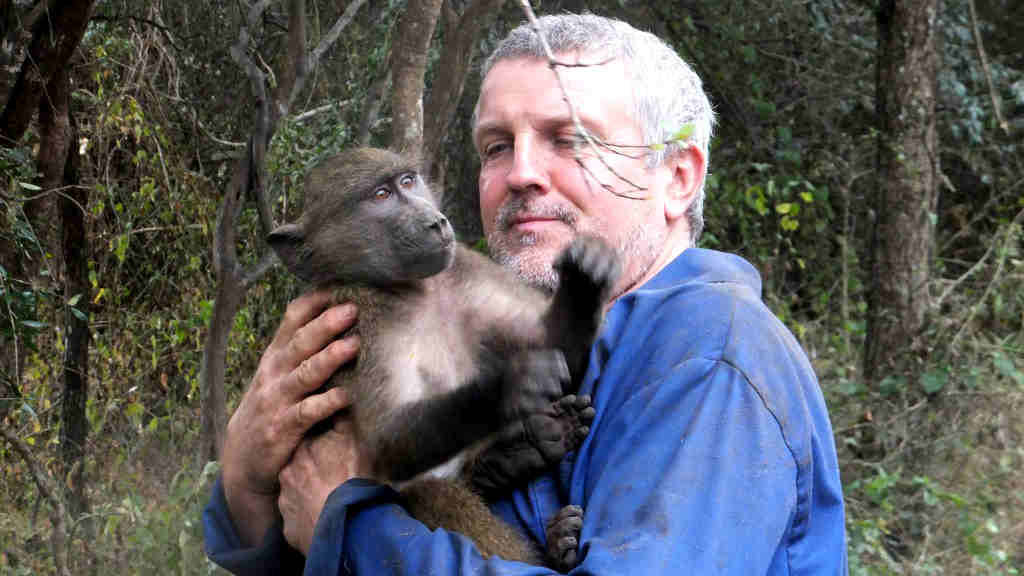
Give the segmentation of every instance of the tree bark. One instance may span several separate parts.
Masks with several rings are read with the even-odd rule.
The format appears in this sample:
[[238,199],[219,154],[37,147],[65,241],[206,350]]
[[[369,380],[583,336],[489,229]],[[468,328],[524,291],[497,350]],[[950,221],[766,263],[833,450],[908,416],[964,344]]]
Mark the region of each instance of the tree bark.
[[200,370],[200,467],[208,461],[218,460],[223,443],[227,420],[226,405],[226,394],[224,385],[227,345],[234,318],[242,303],[245,291],[237,262],[235,229],[238,217],[252,179],[251,169],[254,152],[251,140],[244,156],[236,166],[236,171],[220,208],[216,230],[214,248],[217,278],[217,289],[209,329],[205,340]]
[[[476,53],[476,45],[481,31],[490,27],[506,0],[474,0],[459,16],[452,7],[450,0],[445,0],[443,9],[445,38],[437,68],[437,74],[425,106],[422,151],[425,171],[433,184],[438,195],[443,197],[445,167],[442,154],[444,141],[462,96],[466,78]],[[438,206],[445,206],[444,198],[438,197]]]
[[77,127],[68,108],[69,140],[63,179],[65,190],[59,200],[65,282],[64,299],[66,303],[77,297],[74,307],[68,306],[65,310],[65,355],[63,364],[64,392],[62,408],[61,448],[62,476],[70,482],[68,506],[73,518],[88,512],[84,459],[88,430],[86,411],[89,372],[88,355],[91,336],[89,327],[90,285],[88,275],[89,239],[87,233],[85,208],[88,204],[89,187],[80,185],[79,168],[80,162],[77,145]]
[[392,89],[391,109],[392,113],[391,139],[390,146],[396,150],[420,153],[423,142],[423,90],[427,59],[427,53],[441,8],[442,0],[409,0],[405,11],[397,22],[391,51]]
[[[47,98],[39,101],[39,119],[40,141],[36,161],[37,172],[41,175],[38,184],[45,193],[25,202],[24,210],[39,242],[49,254],[60,255],[58,235],[58,195],[55,191],[62,188],[64,181],[64,168],[67,161],[70,133],[68,110],[70,87],[67,66],[55,72],[46,88]],[[51,265],[51,281],[59,282],[62,277],[62,266],[59,258],[55,258]],[[29,274],[34,276],[39,270],[30,270]],[[49,266],[43,262],[39,266]]]
[[869,315],[865,359],[865,376],[869,384],[896,370],[909,367],[900,355],[911,348],[916,337],[925,327],[929,304],[928,285],[937,193],[938,156],[935,112],[938,59],[937,0],[881,0],[877,15],[879,46],[877,68],[877,102],[879,122],[876,221],[872,244],[872,286],[869,296]]
[[8,147],[15,146],[26,130],[47,86],[58,71],[64,69],[82,39],[94,5],[94,0],[66,0],[59,2],[52,2],[47,17],[41,17],[34,24],[32,41],[0,118],[0,146]]

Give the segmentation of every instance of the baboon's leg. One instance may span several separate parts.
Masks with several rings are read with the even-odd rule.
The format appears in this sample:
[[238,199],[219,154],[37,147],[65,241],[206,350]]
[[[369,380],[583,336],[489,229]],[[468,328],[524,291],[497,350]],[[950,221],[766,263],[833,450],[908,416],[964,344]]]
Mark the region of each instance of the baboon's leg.
[[583,508],[576,506],[570,505],[561,509],[549,523],[546,528],[547,547],[546,552],[548,565],[561,572],[567,572],[576,566],[578,562],[578,546],[583,517]]
[[531,564],[540,564],[541,557],[537,549],[530,540],[492,513],[481,497],[464,484],[456,480],[429,478],[415,481],[401,490],[410,514],[432,529],[440,528],[466,536],[472,540],[484,557],[495,555],[505,559],[519,561]]

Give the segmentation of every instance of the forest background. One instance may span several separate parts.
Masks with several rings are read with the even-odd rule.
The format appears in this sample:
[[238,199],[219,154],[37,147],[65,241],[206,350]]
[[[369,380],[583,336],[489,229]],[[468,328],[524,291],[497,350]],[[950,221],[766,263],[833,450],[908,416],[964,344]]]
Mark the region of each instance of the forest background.
[[[150,0],[0,0],[0,203],[5,221],[0,232],[0,574],[193,574],[218,572],[203,556],[200,519],[224,425],[290,299],[303,290],[269,256],[265,232],[297,213],[305,170],[327,155],[354,144],[419,145],[461,239],[471,243],[481,236],[476,203],[477,158],[469,138],[469,121],[479,86],[479,61],[524,14],[519,3],[501,0],[269,0],[225,2]],[[1014,0],[684,1],[534,1],[538,14],[586,10],[623,19],[670,42],[703,78],[720,120],[712,146],[703,246],[742,254],[761,271],[766,301],[799,338],[815,365],[831,414],[845,483],[851,574],[1019,574],[1024,568],[1024,263],[1021,228],[1024,212],[1024,4]]]

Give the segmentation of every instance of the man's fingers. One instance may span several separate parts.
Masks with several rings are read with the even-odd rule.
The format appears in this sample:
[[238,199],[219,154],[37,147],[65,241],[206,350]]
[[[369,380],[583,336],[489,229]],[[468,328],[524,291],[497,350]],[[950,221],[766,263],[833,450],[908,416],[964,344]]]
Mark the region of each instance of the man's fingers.
[[319,291],[302,295],[289,303],[274,338],[274,343],[284,343],[291,339],[292,335],[301,327],[305,325],[324,311],[330,305],[332,294],[328,291]]
[[312,426],[351,404],[351,400],[345,390],[341,388],[333,388],[322,393],[309,396],[298,403],[293,408],[293,416],[292,420],[295,434],[302,435]]
[[342,339],[331,342],[323,349],[302,361],[290,374],[284,385],[284,392],[289,396],[295,398],[302,397],[316,390],[325,384],[328,380],[342,365],[355,359],[358,353],[359,343],[359,337],[353,334]]
[[332,306],[295,331],[285,347],[281,360],[283,367],[289,370],[293,369],[325,348],[340,334],[354,325],[356,320],[357,312],[355,305],[348,303],[336,306]]

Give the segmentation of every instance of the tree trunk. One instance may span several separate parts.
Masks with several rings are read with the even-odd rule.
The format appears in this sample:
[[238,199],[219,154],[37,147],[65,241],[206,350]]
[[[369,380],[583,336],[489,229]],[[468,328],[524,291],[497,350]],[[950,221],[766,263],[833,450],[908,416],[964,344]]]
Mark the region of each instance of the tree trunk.
[[224,383],[228,340],[234,319],[244,299],[244,294],[234,270],[230,271],[231,276],[218,278],[218,289],[209,330],[205,340],[201,368],[202,382],[200,403],[201,407],[200,452],[201,463],[219,459],[220,448],[222,447],[227,423],[226,396]]
[[84,457],[88,430],[86,407],[88,392],[88,354],[91,335],[89,328],[90,284],[88,276],[89,241],[87,234],[85,208],[88,204],[88,187],[79,185],[79,160],[76,125],[68,110],[70,131],[64,175],[65,191],[59,201],[61,220],[65,286],[64,297],[66,303],[77,297],[74,307],[68,305],[65,311],[66,340],[63,368],[64,380],[64,395],[62,407],[61,449],[63,478],[70,480],[71,488],[68,494],[69,511],[74,519],[88,511],[88,502],[85,489]]
[[16,145],[28,127],[47,85],[58,71],[64,69],[82,39],[92,11],[94,0],[67,0],[59,2],[53,2],[46,17],[39,18],[34,25],[33,38],[26,57],[0,117],[0,146],[10,147]]
[[938,158],[935,108],[938,59],[937,32],[938,0],[882,0],[877,13],[879,37],[877,72],[877,103],[879,119],[878,178],[876,205],[876,223],[872,244],[872,286],[869,297],[869,320],[865,356],[866,382],[873,383],[897,369],[910,367],[901,357],[924,327],[929,306],[928,287],[937,187]]
[[[68,74],[66,66],[55,73],[46,88],[49,98],[39,101],[39,121],[40,139],[36,162],[37,171],[40,175],[38,185],[45,192],[25,202],[24,210],[39,242],[45,251],[56,256],[49,264],[43,261],[36,264],[51,271],[50,282],[59,282],[63,276],[59,257],[61,253],[58,237],[58,195],[54,190],[62,189],[70,139],[68,108],[70,87]],[[28,270],[29,276],[36,276],[40,270]]]
[[420,152],[423,141],[423,90],[427,59],[427,53],[441,8],[442,0],[409,0],[405,11],[397,22],[392,44],[391,65],[393,86],[391,103],[392,125],[390,146],[396,150]]
[[439,206],[444,207],[445,202],[443,198],[445,167],[442,152],[446,136],[462,95],[467,75],[473,61],[480,32],[491,25],[506,0],[476,0],[466,7],[461,16],[456,13],[449,0],[443,4],[444,42],[437,68],[437,74],[425,106],[426,113],[424,122],[422,151],[425,171],[435,188]]

